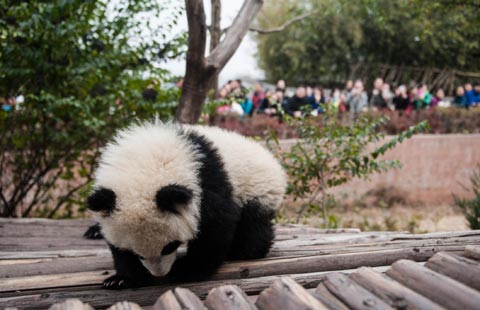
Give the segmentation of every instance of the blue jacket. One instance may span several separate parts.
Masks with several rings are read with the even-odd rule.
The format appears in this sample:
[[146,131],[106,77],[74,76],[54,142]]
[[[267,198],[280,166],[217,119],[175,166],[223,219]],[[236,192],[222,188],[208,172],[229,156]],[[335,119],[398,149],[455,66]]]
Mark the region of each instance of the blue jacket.
[[480,93],[476,93],[474,90],[469,90],[471,91],[466,92],[467,102],[467,106],[470,106],[474,104],[480,104]]

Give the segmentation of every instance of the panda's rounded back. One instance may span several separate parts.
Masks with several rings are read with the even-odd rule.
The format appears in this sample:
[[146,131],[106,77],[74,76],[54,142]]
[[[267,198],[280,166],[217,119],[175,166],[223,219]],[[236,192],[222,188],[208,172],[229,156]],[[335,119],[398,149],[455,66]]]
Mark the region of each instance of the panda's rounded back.
[[216,127],[211,127],[195,125],[189,127],[207,138],[218,150],[233,187],[233,192],[235,200],[242,205],[253,200],[257,201],[262,205],[276,210],[282,202],[286,187],[286,176],[283,169],[275,157],[261,144],[239,134]]

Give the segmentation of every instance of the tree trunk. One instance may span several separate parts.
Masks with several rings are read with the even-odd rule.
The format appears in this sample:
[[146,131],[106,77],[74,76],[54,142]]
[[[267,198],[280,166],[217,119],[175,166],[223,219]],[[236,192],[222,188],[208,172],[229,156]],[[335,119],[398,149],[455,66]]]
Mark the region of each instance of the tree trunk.
[[[207,29],[203,4],[203,0],[185,0],[189,32],[186,73],[179,104],[176,113],[176,120],[182,123],[196,123],[200,117],[208,92],[209,88],[212,84],[212,80],[219,74],[225,65],[234,54],[247,32],[250,25],[258,13],[262,6],[264,0],[245,0],[241,8],[232,24],[228,29],[223,40],[218,42],[217,46],[213,49],[208,57],[205,57],[206,39],[206,31]],[[216,1],[212,0],[212,4],[220,1]]]
[[[222,32],[221,27],[221,0],[211,0],[211,17],[212,23],[210,29],[210,53],[217,47],[220,42]],[[216,72],[213,77],[209,88],[214,91],[211,98],[218,98],[218,84],[219,72]]]

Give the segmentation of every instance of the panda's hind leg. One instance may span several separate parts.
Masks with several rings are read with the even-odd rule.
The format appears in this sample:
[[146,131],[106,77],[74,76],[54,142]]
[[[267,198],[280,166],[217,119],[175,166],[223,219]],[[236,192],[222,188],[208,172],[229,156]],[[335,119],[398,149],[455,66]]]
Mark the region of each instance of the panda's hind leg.
[[275,212],[269,208],[262,205],[257,201],[253,200],[245,204],[242,208],[242,213],[240,221],[237,226],[234,238],[228,258],[231,260],[237,260],[263,258],[267,255],[273,243],[274,235],[274,230],[272,221],[274,217]]

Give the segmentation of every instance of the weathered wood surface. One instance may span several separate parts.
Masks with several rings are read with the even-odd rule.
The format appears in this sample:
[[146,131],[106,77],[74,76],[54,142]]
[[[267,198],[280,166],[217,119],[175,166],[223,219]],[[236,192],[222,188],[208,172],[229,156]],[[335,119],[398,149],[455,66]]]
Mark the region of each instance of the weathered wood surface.
[[448,309],[456,310],[461,309],[480,309],[480,292],[477,291],[459,282],[425,267],[420,266],[409,260],[400,260],[392,265],[391,269],[387,270],[387,275],[391,277],[406,286],[416,291],[426,297]]
[[309,309],[328,310],[327,306],[325,305],[319,300],[315,298],[301,286],[290,278],[282,277],[274,282],[272,285],[261,293],[258,298],[256,304],[259,309],[266,310],[291,309]]
[[[413,235],[403,232],[361,232],[356,229],[325,230],[295,225],[277,226],[275,242],[267,259],[249,261],[227,262],[208,282],[180,284],[180,288],[167,283],[132,290],[112,291],[100,289],[101,282],[113,272],[112,258],[104,240],[83,240],[83,232],[95,222],[88,220],[71,220],[59,221],[36,219],[19,220],[9,219],[0,219],[0,307],[15,307],[21,309],[45,309],[59,303],[65,308],[65,300],[78,299],[94,308],[135,309],[135,304],[148,309],[194,309],[206,307],[210,309],[273,309],[270,299],[276,302],[286,298],[286,303],[279,303],[276,310],[287,309],[286,305],[318,305],[331,309],[370,309],[391,307],[402,309],[438,309],[453,308],[409,283],[410,279],[391,278],[379,273],[387,270],[389,265],[401,259],[423,262],[432,259],[423,267],[414,265],[460,285],[468,290],[456,297],[449,294],[450,302],[460,306],[480,305],[477,289],[480,240],[480,231],[472,231]],[[427,277],[423,284],[428,289],[432,285]],[[387,273],[396,274],[395,265]],[[369,266],[374,268],[356,270],[362,266]],[[470,304],[464,302],[467,297],[471,299]],[[342,271],[333,274],[328,271]],[[78,307],[79,303],[69,302]],[[460,289],[454,285],[453,290]]]
[[253,310],[257,309],[251,302],[248,298],[246,294],[237,286],[233,285],[226,285],[212,289],[205,300],[205,306],[210,310],[221,310],[225,309],[240,310]]
[[332,272],[326,276],[324,283],[328,290],[350,308],[357,310],[387,310],[394,309],[385,302],[367,290],[357,283],[356,283],[344,274],[337,272]]
[[361,267],[358,271],[351,274],[350,278],[386,302],[395,309],[416,310],[442,310],[444,309],[430,300],[416,292],[402,285],[390,278],[367,267]]
[[437,272],[447,276],[465,284],[480,291],[480,262],[460,256],[444,252],[441,252],[436,254],[427,262],[425,266]]
[[204,308],[203,304],[200,300],[195,294],[188,290],[183,288],[177,288],[168,291],[158,298],[153,307],[154,310],[180,310],[184,309],[197,310],[203,310]]

